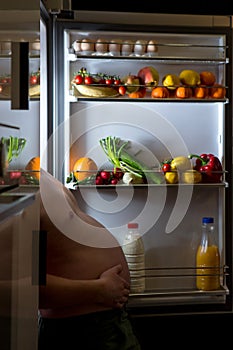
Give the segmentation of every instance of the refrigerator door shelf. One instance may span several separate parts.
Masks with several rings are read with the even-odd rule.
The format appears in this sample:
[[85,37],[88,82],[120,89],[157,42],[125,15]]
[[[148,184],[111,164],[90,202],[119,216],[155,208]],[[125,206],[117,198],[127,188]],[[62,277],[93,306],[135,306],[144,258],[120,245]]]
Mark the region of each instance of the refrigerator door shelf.
[[229,295],[229,289],[221,287],[221,289],[214,291],[209,291],[187,290],[180,290],[168,292],[164,293],[165,292],[157,292],[155,293],[151,292],[147,292],[139,294],[130,294],[128,302],[128,308],[132,308],[136,307],[139,308],[155,306],[176,305],[181,305],[206,304],[224,304],[226,301],[226,296]]

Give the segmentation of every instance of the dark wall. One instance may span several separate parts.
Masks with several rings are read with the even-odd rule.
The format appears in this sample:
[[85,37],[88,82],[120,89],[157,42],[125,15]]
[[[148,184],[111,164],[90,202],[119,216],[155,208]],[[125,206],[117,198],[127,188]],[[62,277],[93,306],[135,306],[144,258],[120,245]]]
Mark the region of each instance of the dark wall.
[[128,12],[161,13],[181,14],[222,15],[229,15],[233,14],[233,10],[231,8],[231,0],[222,0],[218,2],[212,0],[208,0],[182,1],[173,1],[172,3],[163,1],[160,2],[156,1],[149,1],[140,3],[140,2],[125,1],[124,3],[120,3],[116,1],[100,1],[91,5],[88,1],[72,0],[72,9],[75,10],[105,11]]

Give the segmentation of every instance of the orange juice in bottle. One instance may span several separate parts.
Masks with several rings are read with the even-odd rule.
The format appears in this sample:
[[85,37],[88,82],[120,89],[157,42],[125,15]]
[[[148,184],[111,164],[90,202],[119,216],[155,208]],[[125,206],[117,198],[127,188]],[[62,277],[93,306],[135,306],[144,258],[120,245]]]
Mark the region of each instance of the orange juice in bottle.
[[214,241],[214,219],[211,217],[204,217],[202,220],[202,235],[201,242],[197,250],[196,257],[196,268],[197,266],[196,272],[197,276],[196,277],[196,286],[199,290],[203,290],[205,291],[219,289],[220,287],[220,255],[219,250],[217,245]]

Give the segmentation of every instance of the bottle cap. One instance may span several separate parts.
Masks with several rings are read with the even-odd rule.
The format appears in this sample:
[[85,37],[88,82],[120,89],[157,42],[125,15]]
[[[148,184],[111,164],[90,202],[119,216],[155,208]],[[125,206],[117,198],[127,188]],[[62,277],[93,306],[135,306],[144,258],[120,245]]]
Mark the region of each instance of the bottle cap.
[[202,223],[214,223],[214,218],[212,217],[203,217],[202,219]]
[[128,223],[128,228],[131,229],[129,228],[134,229],[138,228],[138,223]]

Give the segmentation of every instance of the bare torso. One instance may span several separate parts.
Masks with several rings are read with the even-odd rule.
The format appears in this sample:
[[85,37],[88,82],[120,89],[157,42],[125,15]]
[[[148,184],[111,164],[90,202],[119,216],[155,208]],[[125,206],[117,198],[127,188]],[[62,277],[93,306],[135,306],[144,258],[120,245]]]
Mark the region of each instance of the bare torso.
[[[47,232],[47,273],[56,276],[67,278],[72,280],[95,279],[99,277],[102,272],[118,264],[123,265],[122,276],[129,282],[129,273],[127,264],[122,250],[118,243],[108,230],[95,220],[84,213],[80,210],[72,193],[65,188],[64,191],[66,199],[70,207],[81,219],[84,224],[86,223],[87,231],[90,226],[97,228],[101,226],[102,234],[106,236],[106,241],[112,243],[107,247],[98,247],[87,245],[80,243],[78,238],[79,232],[79,227],[77,227],[77,239],[72,239],[68,237],[56,227],[49,217],[43,205],[41,203],[41,225],[40,229]],[[56,317],[77,315],[85,313],[99,311],[105,308],[95,304],[93,305],[80,305],[77,307],[67,308],[62,310],[50,309],[41,309],[40,311],[43,317]]]

